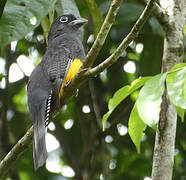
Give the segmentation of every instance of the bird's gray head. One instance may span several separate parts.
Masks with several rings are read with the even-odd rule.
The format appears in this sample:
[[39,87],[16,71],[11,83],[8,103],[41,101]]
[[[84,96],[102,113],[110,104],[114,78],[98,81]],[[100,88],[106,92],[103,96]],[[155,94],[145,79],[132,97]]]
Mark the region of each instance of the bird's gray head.
[[59,36],[65,33],[77,33],[79,29],[83,24],[87,23],[87,20],[83,18],[76,18],[74,15],[70,14],[65,14],[61,16],[60,16],[56,19],[55,19],[50,28],[50,30],[48,36],[48,40],[50,41],[57,37],[58,36]]

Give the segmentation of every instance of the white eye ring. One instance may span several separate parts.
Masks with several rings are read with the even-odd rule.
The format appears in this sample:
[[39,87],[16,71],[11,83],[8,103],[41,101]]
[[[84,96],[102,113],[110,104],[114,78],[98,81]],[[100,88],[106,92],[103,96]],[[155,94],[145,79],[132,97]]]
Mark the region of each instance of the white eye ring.
[[64,23],[68,21],[68,18],[66,16],[62,16],[60,19],[60,22]]

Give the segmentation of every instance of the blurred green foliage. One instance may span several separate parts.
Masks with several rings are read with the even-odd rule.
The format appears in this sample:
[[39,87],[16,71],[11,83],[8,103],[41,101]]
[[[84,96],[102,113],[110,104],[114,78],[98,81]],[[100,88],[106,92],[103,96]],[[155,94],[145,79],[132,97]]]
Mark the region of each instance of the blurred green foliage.
[[[113,112],[107,121],[106,128],[104,133],[100,125],[102,116],[108,111],[108,101],[119,88],[129,84],[135,79],[140,76],[151,76],[160,73],[161,69],[161,64],[163,41],[163,31],[161,26],[155,17],[152,17],[145,25],[138,37],[126,50],[116,63],[99,75],[95,77],[81,87],[76,96],[72,98],[69,102],[54,119],[55,130],[51,128],[47,131],[54,136],[58,141],[60,145],[56,150],[49,152],[48,164],[52,162],[58,162],[60,166],[60,170],[47,166],[42,167],[36,172],[34,172],[32,156],[32,146],[26,151],[12,167],[4,179],[21,180],[57,180],[80,179],[121,180],[125,179],[130,180],[142,180],[146,177],[150,177],[151,173],[152,159],[154,139],[155,132],[147,127],[145,134],[141,144],[141,154],[137,154],[135,147],[130,138],[128,132],[122,134],[120,127],[127,128],[130,114],[134,104],[133,98],[129,97],[124,100],[120,104]],[[51,10],[60,11],[60,2],[66,2],[58,0],[55,6],[54,1],[44,0],[36,1],[42,3],[33,11],[23,11],[24,5],[26,1],[22,0],[19,5],[23,7],[20,10],[16,1],[7,0],[4,11],[0,20],[0,61],[4,62],[5,66],[0,74],[0,160],[4,157],[15,143],[24,135],[26,131],[31,125],[25,99],[26,97],[26,84],[28,80],[27,76],[15,82],[8,82],[9,71],[12,63],[16,63],[17,58],[23,54],[27,56],[32,60],[34,64],[38,64],[44,54],[46,47],[46,43],[43,36],[43,30],[40,23],[44,17],[49,19],[49,15],[45,16]],[[107,58],[116,48],[129,31],[144,8],[142,4],[135,0],[129,0],[122,4],[119,13],[106,41],[95,63],[95,65]],[[186,180],[186,141],[185,124],[178,121],[178,125],[175,156],[174,179]],[[97,30],[95,24],[93,8],[88,8],[85,0],[71,1],[73,6],[77,6],[81,15],[89,20],[89,24],[84,28],[84,39],[83,41],[86,52],[90,49],[92,42],[87,40],[91,34],[96,34]],[[108,10],[111,0],[95,0],[97,10],[100,10],[99,20],[104,19]],[[75,173],[75,177],[69,177],[63,172],[64,164],[72,167]],[[28,13],[27,18],[37,17],[37,21],[36,25],[30,25],[22,15]],[[132,61],[136,69],[132,73],[125,70],[125,66]],[[68,129],[65,125],[70,119],[74,121],[72,127]],[[143,46],[142,52],[138,52],[136,47],[140,42]],[[29,1],[29,6],[32,10],[35,6],[35,1]],[[16,40],[17,44],[14,50],[10,41]],[[84,105],[88,105],[90,112],[83,110]],[[68,5],[67,8],[65,12],[68,12]],[[53,14],[56,18],[57,13]]]

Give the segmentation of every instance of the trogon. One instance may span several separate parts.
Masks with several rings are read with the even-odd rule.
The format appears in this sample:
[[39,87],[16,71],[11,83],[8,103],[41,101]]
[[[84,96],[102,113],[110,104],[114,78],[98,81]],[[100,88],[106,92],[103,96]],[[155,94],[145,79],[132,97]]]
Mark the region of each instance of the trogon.
[[82,61],[85,57],[85,54],[83,46],[78,36],[80,27],[88,21],[82,18],[77,18],[71,14],[65,14],[55,19],[50,28],[48,35],[48,46],[44,55],[40,63],[33,71],[29,79],[27,87],[28,106],[29,108],[31,120],[33,121],[34,132],[33,139],[33,152],[34,166],[36,170],[44,164],[47,158],[47,154],[45,138],[46,129],[51,112],[58,106],[61,98],[62,98],[64,89],[77,73],[82,65]]

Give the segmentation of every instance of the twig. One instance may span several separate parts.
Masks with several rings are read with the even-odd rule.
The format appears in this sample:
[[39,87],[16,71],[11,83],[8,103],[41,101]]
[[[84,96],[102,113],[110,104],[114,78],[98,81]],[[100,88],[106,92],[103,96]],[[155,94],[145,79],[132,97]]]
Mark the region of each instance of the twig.
[[[113,54],[100,64],[92,69],[84,68],[89,66],[86,66],[92,62],[94,62],[95,58],[94,55],[96,55],[95,52],[97,52],[97,47],[101,48],[97,45],[95,45],[100,43],[99,42],[103,42],[101,40],[96,40],[98,41],[98,43],[95,41],[96,42],[92,45],[96,47],[90,49],[90,53],[88,53],[86,59],[85,57],[85,61],[90,62],[87,64],[86,62],[84,65],[82,69],[78,74],[71,82],[64,93],[63,100],[62,98],[61,104],[63,104],[74,94],[76,89],[80,87],[82,83],[84,83],[88,78],[96,76],[98,74],[110,66],[120,57],[124,50],[128,47],[129,43],[133,40],[138,36],[139,32],[150,15],[152,11],[153,7],[153,5],[156,0],[150,0],[146,6],[144,10],[134,26],[133,27],[132,29]],[[97,39],[103,35],[99,35],[101,33],[98,33]],[[102,31],[103,27],[103,25],[101,29],[100,31]],[[92,58],[93,58],[93,60],[89,59]]]
[[[157,18],[160,24],[163,26],[168,23],[168,15],[164,9],[160,7],[157,3],[154,3],[153,12],[152,12]],[[148,1],[146,0],[140,0],[142,3],[146,5]]]
[[101,113],[100,112],[98,103],[96,98],[94,86],[92,79],[91,81],[90,79],[89,83],[89,87],[92,101],[94,112],[95,114],[98,127],[101,128],[102,125],[101,120]]
[[85,62],[82,68],[83,69],[90,67],[91,67],[95,60],[104,43],[107,36],[115,20],[115,18],[121,5],[122,1],[123,0],[113,0],[112,2],[109,10],[102,26],[93,45],[92,46],[85,59]]
[[156,3],[155,4],[153,9],[153,13],[157,18],[160,24],[163,26],[168,23],[168,16],[165,10],[162,8]]
[[2,175],[6,173],[11,166],[13,162],[15,162],[22,153],[28,148],[32,141],[33,131],[33,127],[31,127],[26,133],[18,142],[5,157],[0,163],[0,177],[2,177]]
[[[5,76],[5,80],[6,88],[4,89],[2,95],[3,93],[2,99],[3,103],[2,112],[2,121],[0,129],[0,144],[2,152],[2,157],[8,153],[11,148],[11,145],[9,136],[7,115],[7,111],[9,108],[10,104],[11,103],[6,100],[9,99],[10,99],[10,84],[8,80],[9,76],[9,73],[8,73],[12,62],[15,60],[15,54],[11,53],[10,45],[7,45],[5,48],[5,55],[6,63],[5,67],[7,75]],[[8,176],[12,179],[19,180],[18,173],[15,167],[11,167],[13,168],[10,168]]]
[[150,15],[153,8],[153,7],[155,0],[150,0],[139,18],[136,23],[133,27],[132,29],[127,36],[123,40],[119,46],[113,54],[104,61],[94,68],[93,68],[89,70],[85,73],[85,76],[92,77],[101,72],[105,69],[112,65],[121,55],[126,48],[128,47],[129,43],[133,40],[138,36],[139,32],[143,26],[147,19]]
[[[103,62],[93,69],[87,70],[87,67],[90,67],[95,60],[102,46],[103,45],[107,35],[114,21],[122,0],[113,0],[110,9],[102,27],[93,46],[88,54],[86,58],[86,62],[83,67],[83,68],[78,74],[72,81],[69,85],[64,92],[63,98],[61,103],[63,104],[65,102],[74,94],[77,88],[88,79],[88,78],[100,73],[102,71],[110,66],[117,60],[128,45],[138,34],[140,30],[143,26],[150,14],[152,10],[153,6],[155,0],[150,0],[141,15],[132,29],[125,39],[122,42],[114,53],[108,58]],[[22,153],[27,149],[29,144],[31,144],[32,140],[33,132],[33,128],[32,126],[22,138],[12,149],[0,163],[0,176],[1,178],[6,171],[11,167],[12,162],[15,162]]]

